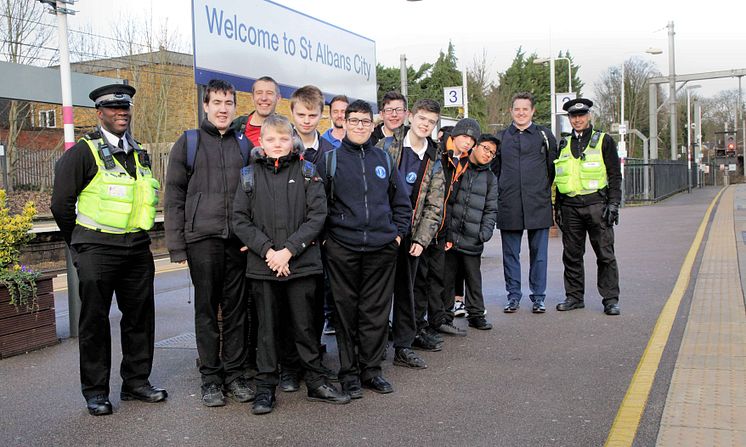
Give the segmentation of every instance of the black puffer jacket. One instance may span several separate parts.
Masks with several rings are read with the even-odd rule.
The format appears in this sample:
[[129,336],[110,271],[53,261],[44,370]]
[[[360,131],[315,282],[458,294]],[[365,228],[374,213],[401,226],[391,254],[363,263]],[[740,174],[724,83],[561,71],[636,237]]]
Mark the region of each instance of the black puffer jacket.
[[[233,205],[233,226],[235,233],[248,248],[246,276],[254,279],[273,280],[285,280],[307,275],[323,273],[319,247],[316,240],[323,227],[327,215],[326,198],[323,184],[310,163],[301,160],[296,152],[276,160],[261,156],[254,161],[254,191],[248,194],[240,184],[237,189]],[[278,277],[265,263],[266,252],[271,248],[278,251],[286,247],[293,255],[289,263],[290,277]],[[304,176],[301,163],[308,163],[310,175]]]
[[497,212],[497,179],[487,165],[470,164],[459,180],[453,184],[453,190],[449,199],[447,212],[450,216],[449,225],[446,241],[453,243],[453,249],[459,252],[470,255],[481,255],[484,243],[490,240],[493,234]]
[[184,135],[179,138],[171,149],[166,180],[165,203],[165,231],[167,248],[172,262],[186,261],[186,244],[210,238],[229,239],[233,234],[230,225],[233,201],[236,189],[239,183],[240,171],[244,164],[239,145],[231,129],[221,136],[215,125],[204,119],[199,130],[199,144],[194,161],[193,174],[189,178],[186,163],[186,139]]

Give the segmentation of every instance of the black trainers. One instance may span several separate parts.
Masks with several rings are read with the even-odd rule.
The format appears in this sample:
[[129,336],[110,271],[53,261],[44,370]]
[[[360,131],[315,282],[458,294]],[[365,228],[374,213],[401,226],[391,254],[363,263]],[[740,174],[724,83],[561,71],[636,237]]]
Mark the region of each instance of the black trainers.
[[224,387],[224,394],[236,401],[242,403],[249,402],[255,398],[255,391],[252,386],[250,380],[243,377],[239,377]]
[[488,323],[484,316],[478,316],[480,317],[469,318],[468,325],[479,330],[490,330],[493,328],[492,324]]
[[[434,352],[442,350],[442,342],[440,343],[432,339],[421,330],[416,336],[412,344],[412,348],[420,350]],[[396,365],[396,356],[394,361]]]
[[451,322],[446,322],[434,329],[438,332],[444,334],[456,336],[467,336],[467,331],[463,329],[457,327]]
[[395,356],[393,362],[394,365],[406,367],[416,369],[423,369],[428,368],[426,364],[412,349],[406,348],[397,348],[395,351]]
[[284,392],[297,392],[300,388],[300,380],[298,372],[294,371],[283,371],[280,376],[280,381],[279,385],[280,389]]
[[224,395],[219,384],[213,383],[208,383],[201,386],[202,399],[201,397],[202,404],[208,407],[220,407],[226,404]]
[[267,414],[271,412],[275,406],[276,400],[275,396],[272,392],[268,391],[262,391],[257,393],[252,408],[252,413],[256,415]]
[[347,393],[338,391],[332,384],[322,383],[321,385],[313,389],[309,389],[307,393],[307,400],[312,401],[324,402],[334,404],[346,404],[350,402],[351,396]]
[[504,308],[504,313],[515,313],[519,308],[519,302],[516,300],[509,300]]

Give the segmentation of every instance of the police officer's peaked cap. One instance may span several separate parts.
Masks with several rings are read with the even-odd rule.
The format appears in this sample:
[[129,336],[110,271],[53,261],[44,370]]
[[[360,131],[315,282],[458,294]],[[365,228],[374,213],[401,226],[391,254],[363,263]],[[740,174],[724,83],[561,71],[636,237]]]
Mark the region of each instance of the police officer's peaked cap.
[[132,99],[136,92],[135,88],[129,85],[123,84],[110,84],[98,88],[90,92],[89,97],[95,104],[95,108],[104,107],[129,107],[133,104]]
[[567,114],[584,114],[589,112],[591,107],[593,106],[593,102],[591,100],[584,98],[579,98],[568,101],[563,105],[563,109],[569,113]]
[[451,132],[451,137],[454,138],[460,135],[466,135],[472,137],[476,143],[481,135],[481,129],[479,123],[475,120],[471,118],[463,118],[456,124]]

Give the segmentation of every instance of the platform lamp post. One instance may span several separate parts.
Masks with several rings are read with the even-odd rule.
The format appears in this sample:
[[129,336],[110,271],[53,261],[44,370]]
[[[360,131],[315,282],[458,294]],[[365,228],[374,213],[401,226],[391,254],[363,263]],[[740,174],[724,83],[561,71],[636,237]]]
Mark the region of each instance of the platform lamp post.
[[533,63],[540,64],[549,63],[550,77],[550,97],[551,119],[551,125],[552,133],[556,139],[558,138],[556,116],[556,103],[555,68],[555,60],[566,60],[568,63],[568,88],[571,93],[572,91],[572,68],[570,59],[565,57],[558,57],[556,58],[540,58],[534,59]]
[[698,85],[690,85],[686,87],[687,93],[687,171],[688,179],[687,183],[688,187],[688,192],[691,193],[692,185],[691,175],[692,167],[692,144],[691,135],[692,137],[691,128],[691,91],[699,88],[702,86],[697,84]]
[[[624,185],[624,160],[627,156],[625,136],[627,131],[625,121],[625,61],[623,61],[621,65],[621,98],[620,113],[621,117],[620,122],[620,142],[618,148],[621,160],[621,168],[623,187]],[[644,194],[645,199],[649,199],[649,155],[647,150],[643,150],[643,172]],[[660,55],[663,51],[658,48],[651,47],[645,50],[645,53],[653,55]],[[624,200],[624,189],[623,194],[622,200]]]

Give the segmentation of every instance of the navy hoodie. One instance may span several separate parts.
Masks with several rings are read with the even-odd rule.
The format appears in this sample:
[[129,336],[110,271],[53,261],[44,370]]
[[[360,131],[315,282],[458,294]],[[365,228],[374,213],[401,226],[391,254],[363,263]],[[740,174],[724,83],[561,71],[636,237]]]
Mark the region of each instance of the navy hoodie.
[[[412,213],[411,205],[394,163],[386,160],[388,155],[368,142],[363,145],[354,144],[345,137],[337,150],[336,172],[333,179],[327,177],[325,158],[321,159],[316,166],[320,177],[325,182],[328,202],[327,235],[342,245],[354,251],[372,251],[377,250],[392,242],[398,236],[404,237],[409,231]],[[333,197],[330,197],[330,182],[333,182]],[[392,166],[392,172],[388,172],[388,166]]]

